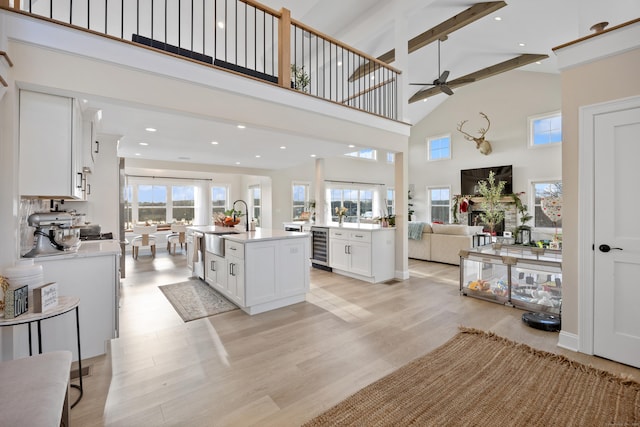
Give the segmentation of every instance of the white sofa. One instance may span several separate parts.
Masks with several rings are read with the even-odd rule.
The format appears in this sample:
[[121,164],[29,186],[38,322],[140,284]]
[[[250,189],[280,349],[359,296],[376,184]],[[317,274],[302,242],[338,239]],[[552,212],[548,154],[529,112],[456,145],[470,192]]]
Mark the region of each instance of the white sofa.
[[412,234],[418,238],[419,233],[411,233],[420,227],[415,223],[410,223],[409,228],[409,233],[408,248],[409,258],[459,265],[460,261],[459,255],[459,251],[473,247],[474,243],[473,235],[482,233],[483,226],[472,226],[457,224],[437,224],[421,223],[423,228],[420,239],[412,239]]

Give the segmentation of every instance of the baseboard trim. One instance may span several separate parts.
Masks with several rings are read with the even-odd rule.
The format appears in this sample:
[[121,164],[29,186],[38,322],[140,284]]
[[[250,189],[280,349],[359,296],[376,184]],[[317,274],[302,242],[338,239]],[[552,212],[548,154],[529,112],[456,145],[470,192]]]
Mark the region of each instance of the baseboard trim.
[[578,335],[566,332],[567,331],[561,331],[559,335],[558,343],[558,347],[559,347],[576,352],[580,351],[579,350],[579,339]]

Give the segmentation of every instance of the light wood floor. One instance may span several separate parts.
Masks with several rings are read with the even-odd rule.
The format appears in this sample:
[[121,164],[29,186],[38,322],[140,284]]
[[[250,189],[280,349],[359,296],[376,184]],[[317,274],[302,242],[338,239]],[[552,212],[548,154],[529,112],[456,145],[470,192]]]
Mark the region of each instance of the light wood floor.
[[155,260],[143,252],[135,262],[127,255],[127,278],[123,280],[120,318],[121,337],[112,341],[109,354],[84,362],[92,367],[89,376],[84,377],[85,396],[71,412],[72,426],[297,426],[370,383],[444,343],[454,335],[460,325],[487,330],[541,349],[564,354],[581,362],[640,380],[640,370],[598,358],[563,350],[556,346],[558,334],[535,330],[522,323],[521,310],[458,295],[458,267],[410,260],[411,279],[393,284],[370,284],[315,269],[311,270],[311,290],[305,303],[253,316],[238,310],[184,324],[157,286],[182,281],[189,277],[184,252],[173,255],[159,249]]

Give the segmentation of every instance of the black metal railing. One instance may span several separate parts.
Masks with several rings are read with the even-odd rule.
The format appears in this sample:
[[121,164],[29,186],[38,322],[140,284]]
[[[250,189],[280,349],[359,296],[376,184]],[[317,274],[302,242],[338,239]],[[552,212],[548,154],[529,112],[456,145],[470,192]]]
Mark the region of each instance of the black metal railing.
[[[392,119],[397,119],[398,77],[399,71],[367,55],[330,38],[299,22],[289,19],[288,10],[283,18],[283,12],[275,11],[252,0],[23,0],[20,4],[21,11],[101,34],[141,44],[247,75],[347,106]],[[362,64],[368,64],[370,73],[361,73],[359,77],[349,79]],[[17,8],[18,2],[3,1],[0,6]],[[279,43],[282,36],[291,41],[288,47],[286,41]]]
[[[397,118],[397,105],[398,71],[379,62],[371,62],[371,57],[317,32],[295,21],[292,25],[292,36],[291,41],[292,57],[291,66],[293,87],[298,90],[348,106],[393,119]],[[356,69],[364,64],[368,64],[371,69],[369,73],[359,78],[349,79]]]

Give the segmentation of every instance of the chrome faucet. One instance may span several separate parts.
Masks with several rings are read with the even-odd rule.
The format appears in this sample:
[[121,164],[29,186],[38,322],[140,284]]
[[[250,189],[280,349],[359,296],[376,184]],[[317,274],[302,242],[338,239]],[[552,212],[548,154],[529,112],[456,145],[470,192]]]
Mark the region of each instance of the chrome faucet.
[[244,204],[245,208],[245,226],[247,233],[249,230],[248,210],[248,208],[247,203],[243,200],[239,200],[241,199],[234,201],[232,207],[235,211],[235,204],[239,202],[241,202]]

